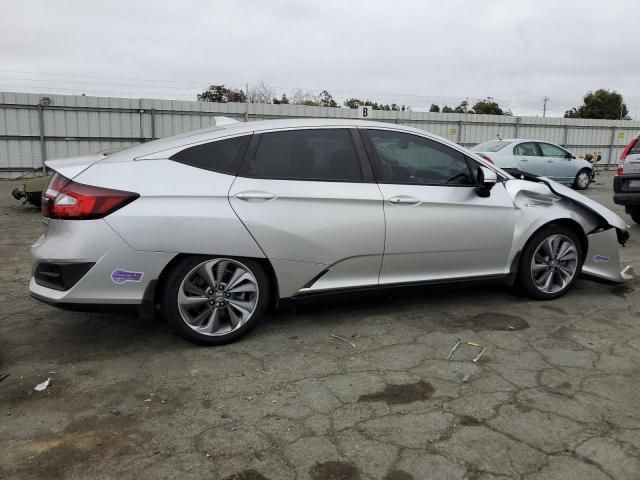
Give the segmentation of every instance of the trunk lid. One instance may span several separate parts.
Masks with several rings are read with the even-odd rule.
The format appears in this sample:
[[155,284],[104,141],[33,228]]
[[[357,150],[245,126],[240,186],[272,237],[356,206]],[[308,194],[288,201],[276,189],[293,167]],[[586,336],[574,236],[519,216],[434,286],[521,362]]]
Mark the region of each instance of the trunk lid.
[[106,158],[106,153],[99,153],[90,155],[50,160],[45,161],[45,165],[49,168],[59,173],[69,179],[72,179],[94,164]]

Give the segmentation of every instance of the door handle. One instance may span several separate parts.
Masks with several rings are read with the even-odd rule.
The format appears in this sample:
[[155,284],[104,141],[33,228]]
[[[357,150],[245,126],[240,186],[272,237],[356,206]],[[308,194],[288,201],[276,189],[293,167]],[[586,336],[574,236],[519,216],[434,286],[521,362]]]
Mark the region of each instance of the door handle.
[[526,162],[529,160],[525,158],[521,158],[520,161],[525,162]]
[[553,160],[547,160],[546,163],[553,163]]
[[389,203],[393,204],[416,205],[422,202],[417,198],[405,195],[397,195],[399,196],[395,196],[388,199]]
[[261,191],[246,191],[235,194],[235,197],[241,200],[248,201],[265,201],[275,199],[276,195],[269,192]]

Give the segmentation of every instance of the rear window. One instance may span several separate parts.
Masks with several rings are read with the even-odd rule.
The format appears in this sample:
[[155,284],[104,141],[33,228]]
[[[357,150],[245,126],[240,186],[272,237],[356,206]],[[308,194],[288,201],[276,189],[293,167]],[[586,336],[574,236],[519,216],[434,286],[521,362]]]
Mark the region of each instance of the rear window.
[[638,154],[640,154],[640,139],[637,139],[633,147],[630,149],[629,154],[633,155]]
[[232,138],[219,140],[187,148],[173,155],[170,159],[190,166],[232,175],[236,175],[241,160],[246,150],[250,140],[251,134]]
[[491,140],[474,146],[471,150],[475,152],[496,152],[502,149],[512,142],[497,140]]

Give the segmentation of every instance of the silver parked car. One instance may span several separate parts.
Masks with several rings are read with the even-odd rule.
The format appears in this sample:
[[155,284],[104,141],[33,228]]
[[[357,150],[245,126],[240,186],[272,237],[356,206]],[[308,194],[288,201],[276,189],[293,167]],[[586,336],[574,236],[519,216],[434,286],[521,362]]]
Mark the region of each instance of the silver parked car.
[[159,310],[178,332],[195,343],[220,344],[235,340],[253,328],[264,313],[283,299],[296,299],[327,292],[473,280],[498,280],[518,285],[529,297],[549,300],[565,294],[580,274],[620,283],[631,278],[631,268],[620,268],[617,245],[628,240],[627,225],[610,210],[562,185],[547,179],[516,179],[466,149],[421,130],[368,121],[315,119],[290,119],[222,125],[147,143],[111,155],[48,161],[47,165],[56,172],[43,196],[45,231],[32,248],[34,262],[30,290],[34,297],[59,307],[79,309],[132,306],[147,314]]
[[588,187],[593,177],[593,166],[589,161],[577,158],[570,152],[555,144],[543,141],[526,139],[505,139],[501,140],[493,140],[476,145],[471,150],[501,168],[511,173],[521,171],[537,176],[543,176],[564,184],[569,185],[578,190],[584,190]]

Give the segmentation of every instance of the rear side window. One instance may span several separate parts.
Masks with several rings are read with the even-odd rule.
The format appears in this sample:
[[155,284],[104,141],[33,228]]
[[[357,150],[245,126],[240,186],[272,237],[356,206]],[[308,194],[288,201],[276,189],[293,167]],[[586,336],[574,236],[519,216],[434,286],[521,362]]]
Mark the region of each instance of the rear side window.
[[232,138],[219,140],[187,148],[173,155],[170,159],[184,164],[199,168],[232,175],[236,175],[240,163],[250,141],[251,134]]
[[548,157],[558,157],[563,158],[567,156],[567,152],[559,147],[551,144],[541,142],[539,145],[543,156]]
[[243,164],[240,175],[257,178],[302,180],[360,182],[363,178],[358,158],[349,129],[308,129],[266,133],[262,134],[254,156],[249,156]]
[[514,155],[525,156],[540,156],[537,144],[534,142],[528,142],[526,143],[522,143],[514,147],[513,151]]

